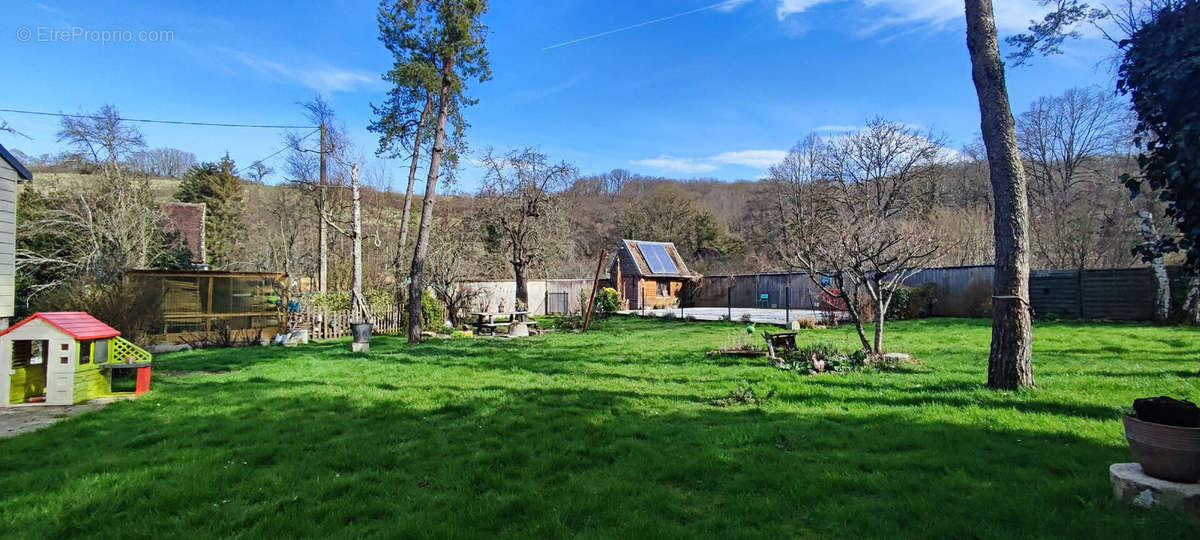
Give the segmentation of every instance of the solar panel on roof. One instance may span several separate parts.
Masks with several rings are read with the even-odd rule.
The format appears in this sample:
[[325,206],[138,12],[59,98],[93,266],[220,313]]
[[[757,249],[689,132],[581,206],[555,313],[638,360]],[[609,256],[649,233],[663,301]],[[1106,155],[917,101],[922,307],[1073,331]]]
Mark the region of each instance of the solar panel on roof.
[[674,261],[667,252],[663,245],[655,244],[648,244],[642,243],[640,247],[644,257],[650,267],[652,273],[678,273],[678,269]]

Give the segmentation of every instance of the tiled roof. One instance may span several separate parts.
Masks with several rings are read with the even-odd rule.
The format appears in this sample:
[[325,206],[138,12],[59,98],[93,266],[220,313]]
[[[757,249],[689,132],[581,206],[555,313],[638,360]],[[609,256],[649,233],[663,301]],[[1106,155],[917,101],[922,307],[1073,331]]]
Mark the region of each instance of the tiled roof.
[[192,263],[197,264],[203,264],[205,256],[204,231],[206,206],[202,203],[175,203],[165,203],[161,208],[166,216],[164,228],[178,232],[181,240],[192,253]]

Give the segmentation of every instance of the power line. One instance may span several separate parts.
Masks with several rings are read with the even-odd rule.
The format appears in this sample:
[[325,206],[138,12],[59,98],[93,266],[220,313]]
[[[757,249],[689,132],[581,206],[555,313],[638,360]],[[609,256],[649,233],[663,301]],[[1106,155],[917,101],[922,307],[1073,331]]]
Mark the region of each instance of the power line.
[[[290,148],[290,145],[286,145],[267,156],[258,160],[251,162],[251,166],[257,163],[261,163],[277,155]],[[294,142],[298,143],[306,139],[314,134],[319,132],[321,128],[317,128],[317,129],[295,140]]]
[[[292,129],[317,128],[317,126],[305,125],[281,125],[224,123],[149,119],[140,119],[121,117],[122,121],[177,125],[247,128]],[[104,119],[104,117],[92,115],[58,113],[0,108],[0,112],[46,116],[93,119]]]

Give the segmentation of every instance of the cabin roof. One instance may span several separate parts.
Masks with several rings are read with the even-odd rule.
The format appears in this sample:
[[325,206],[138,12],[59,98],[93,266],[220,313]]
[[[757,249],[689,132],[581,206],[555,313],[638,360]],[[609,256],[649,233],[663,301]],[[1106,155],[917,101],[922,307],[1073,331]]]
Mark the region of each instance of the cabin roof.
[[15,170],[21,179],[29,181],[33,179],[32,173],[16,159],[16,157],[12,154],[2,145],[0,145],[0,159],[6,162]]
[[85,312],[37,312],[6,329],[0,332],[0,337],[36,319],[40,319],[79,340],[103,339],[119,336],[120,332]]
[[[628,239],[623,239],[614,264],[619,264],[623,274],[653,277],[691,278],[691,275],[673,242],[658,242]],[[676,267],[676,272],[664,271],[656,271],[647,260],[645,249],[654,249],[661,246]]]

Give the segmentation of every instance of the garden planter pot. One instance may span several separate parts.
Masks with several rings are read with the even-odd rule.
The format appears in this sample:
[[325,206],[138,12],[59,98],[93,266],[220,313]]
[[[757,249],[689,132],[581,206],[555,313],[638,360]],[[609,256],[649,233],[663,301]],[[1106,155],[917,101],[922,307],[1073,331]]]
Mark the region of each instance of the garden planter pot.
[[1146,474],[1161,479],[1184,483],[1194,483],[1200,480],[1200,428],[1192,427],[1180,427],[1143,421],[1129,415],[1124,415],[1123,420],[1127,440],[1133,455]]

